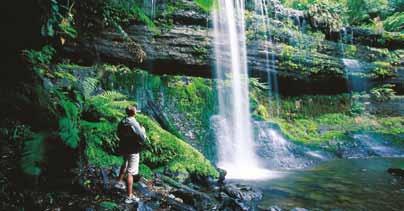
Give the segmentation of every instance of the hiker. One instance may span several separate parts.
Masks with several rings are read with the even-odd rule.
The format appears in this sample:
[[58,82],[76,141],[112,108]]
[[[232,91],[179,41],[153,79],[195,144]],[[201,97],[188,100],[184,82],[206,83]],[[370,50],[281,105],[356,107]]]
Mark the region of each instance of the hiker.
[[[136,108],[133,106],[128,106],[126,110],[127,117],[122,119],[118,126],[117,133],[120,141],[119,144],[119,154],[123,156],[124,160],[122,167],[121,165],[118,181],[115,185],[116,188],[121,189],[127,189],[127,196],[124,203],[129,203],[138,202],[140,199],[133,194],[133,181],[137,182],[140,180],[139,171],[139,154],[141,150],[142,146],[147,140],[145,129],[137,122],[135,118],[136,112]],[[127,172],[127,180],[125,185],[124,177]]]

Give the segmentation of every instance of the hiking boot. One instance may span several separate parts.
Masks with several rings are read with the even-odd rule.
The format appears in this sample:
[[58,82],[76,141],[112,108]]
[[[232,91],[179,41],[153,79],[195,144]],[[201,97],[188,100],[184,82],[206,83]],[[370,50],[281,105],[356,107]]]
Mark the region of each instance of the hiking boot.
[[126,205],[127,204],[130,204],[135,202],[139,202],[141,200],[139,198],[134,195],[130,195],[132,196],[127,196],[125,200]]
[[126,189],[126,185],[123,181],[119,181],[113,186],[118,189],[125,190]]

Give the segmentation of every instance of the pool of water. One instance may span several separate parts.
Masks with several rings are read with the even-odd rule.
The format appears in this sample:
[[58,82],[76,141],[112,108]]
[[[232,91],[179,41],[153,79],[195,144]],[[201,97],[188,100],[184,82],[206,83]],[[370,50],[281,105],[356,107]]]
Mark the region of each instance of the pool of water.
[[273,179],[258,181],[242,181],[253,186],[262,191],[264,195],[262,200],[258,204],[259,207],[264,207],[277,206],[283,209],[288,209],[300,207],[312,210],[318,209],[323,210],[404,210],[404,179],[392,176],[385,170],[392,167],[397,168],[404,168],[404,158],[370,158],[366,159],[349,159],[328,161],[317,166],[311,169],[303,170],[296,170],[284,171],[281,177]]

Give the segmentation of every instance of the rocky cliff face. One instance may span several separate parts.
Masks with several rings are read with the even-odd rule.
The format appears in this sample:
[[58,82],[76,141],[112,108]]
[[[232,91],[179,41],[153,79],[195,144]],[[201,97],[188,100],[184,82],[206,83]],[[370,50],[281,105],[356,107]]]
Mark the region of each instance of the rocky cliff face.
[[[309,24],[310,20],[306,15],[299,11],[284,8],[276,1],[270,1],[269,14],[274,14],[270,19],[271,24],[267,32],[272,38],[272,43],[262,37],[251,20],[257,15],[252,12],[247,16],[248,54],[248,63],[251,74],[265,80],[269,70],[265,66],[268,53],[275,58],[275,69],[280,81],[280,91],[294,93],[295,88],[300,87],[299,92],[315,92],[336,93],[354,89],[364,90],[383,83],[394,83],[399,93],[404,91],[404,79],[403,36],[389,33],[379,34],[360,29],[346,28],[340,32],[337,38],[327,36]],[[124,30],[135,44],[130,43],[119,33],[112,31],[104,31],[94,36],[82,39],[74,43],[70,43],[64,48],[69,55],[88,55],[87,62],[106,62],[140,67],[153,73],[164,74],[176,74],[208,77],[212,76],[214,56],[212,45],[213,40],[209,14],[198,9],[192,1],[181,1],[182,6],[167,15],[165,11],[173,3],[169,1],[159,6],[160,14],[155,18],[158,23],[170,18],[170,24],[160,24],[157,30],[151,30],[140,24],[127,25]],[[353,80],[366,81],[366,86],[358,87],[344,86]],[[347,65],[345,59],[356,60],[360,67],[354,70]],[[139,59],[136,53],[139,47],[145,52],[145,59]]]

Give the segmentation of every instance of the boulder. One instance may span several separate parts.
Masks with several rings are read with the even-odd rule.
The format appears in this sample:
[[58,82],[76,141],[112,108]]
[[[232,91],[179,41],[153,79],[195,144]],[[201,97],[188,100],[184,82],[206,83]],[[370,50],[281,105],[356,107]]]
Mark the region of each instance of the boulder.
[[397,176],[404,177],[404,169],[396,168],[389,168],[387,171],[388,173],[394,176]]
[[230,196],[230,197],[241,200],[242,201],[247,201],[258,200],[262,198],[262,194],[260,191],[256,190],[251,187],[245,185],[239,184],[229,184],[224,187],[224,192]]

